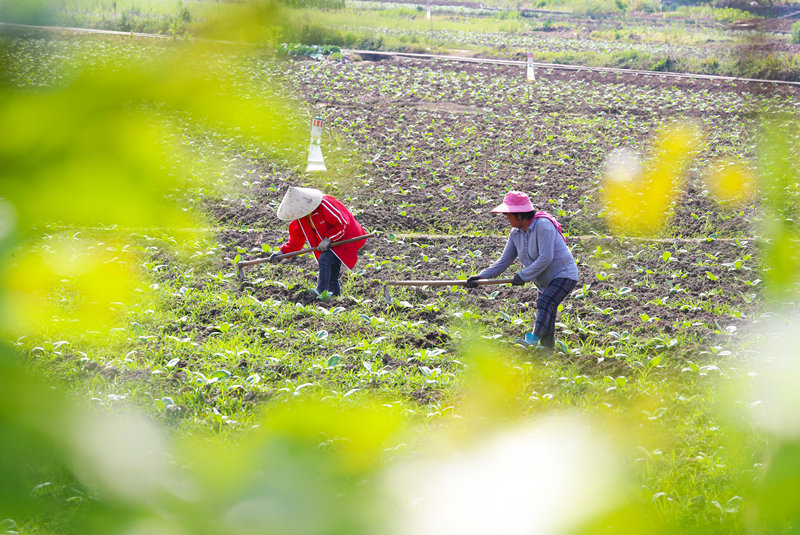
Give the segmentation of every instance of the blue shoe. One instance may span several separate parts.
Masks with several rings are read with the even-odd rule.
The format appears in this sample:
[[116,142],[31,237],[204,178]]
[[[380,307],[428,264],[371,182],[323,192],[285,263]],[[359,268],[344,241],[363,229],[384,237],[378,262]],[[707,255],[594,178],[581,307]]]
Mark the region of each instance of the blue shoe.
[[539,345],[539,337],[532,333],[525,333],[524,338],[515,339],[515,343],[529,347],[533,347]]

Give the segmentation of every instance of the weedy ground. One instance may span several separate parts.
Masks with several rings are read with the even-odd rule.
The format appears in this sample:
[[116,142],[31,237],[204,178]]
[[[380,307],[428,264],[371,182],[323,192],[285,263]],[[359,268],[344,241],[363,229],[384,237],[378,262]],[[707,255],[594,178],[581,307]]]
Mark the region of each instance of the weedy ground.
[[[714,409],[735,382],[748,376],[747,352],[769,312],[761,294],[757,205],[722,208],[709,199],[703,180],[708,162],[721,155],[751,157],[757,112],[796,105],[797,95],[790,90],[754,85],[542,71],[531,85],[513,68],[414,60],[331,62],[251,60],[227,63],[223,54],[219,65],[256,80],[283,78],[287,93],[327,120],[322,147],[331,172],[317,177],[302,174],[305,146],[282,152],[217,135],[208,126],[185,125],[192,151],[221,163],[218,185],[177,192],[187,205],[205,211],[211,228],[190,239],[167,230],[137,229],[128,238],[142,252],[139,300],[115,308],[121,324],[107,331],[59,335],[68,315],[53,324],[52,335],[17,340],[31,364],[93,406],[138,408],[179,434],[242,436],[275,406],[310,397],[341,407],[376,400],[401,409],[422,425],[441,425],[457,419],[469,395],[463,388],[469,348],[482,343],[524,374],[525,381],[514,395],[522,413],[534,416],[565,407],[602,418],[614,417],[642,430],[628,451],[640,494],[665,517],[683,525],[718,517],[721,531],[738,529],[738,506],[767,443],[755,432],[734,433]],[[535,205],[561,219],[580,270],[580,284],[561,307],[555,351],[527,350],[512,341],[532,327],[536,298],[534,287],[390,289],[390,303],[384,298],[383,281],[398,279],[466,278],[490,264],[502,251],[507,229],[487,212],[510,187],[530,192]],[[676,117],[701,122],[707,137],[661,235],[650,239],[607,235],[600,198],[602,158],[615,147],[647,148],[654,128]],[[317,186],[341,198],[368,229],[382,232],[366,246],[355,270],[344,275],[342,298],[314,295],[315,261],[307,256],[279,264],[248,268],[242,284],[230,259],[263,255],[286,240],[285,228],[273,213],[287,185]],[[53,48],[66,53],[43,69],[18,69],[18,85],[28,88],[52,83],[69,51],[103,54],[95,40],[19,42],[19,56],[53,59]],[[107,229],[69,229],[103,243]],[[118,43],[120,47],[142,51],[139,43]]]

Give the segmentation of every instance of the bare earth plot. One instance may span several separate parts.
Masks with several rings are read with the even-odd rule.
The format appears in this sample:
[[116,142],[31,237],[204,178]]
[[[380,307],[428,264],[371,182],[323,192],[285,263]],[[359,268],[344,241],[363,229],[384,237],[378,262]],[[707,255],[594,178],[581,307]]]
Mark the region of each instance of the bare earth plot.
[[[582,279],[560,315],[558,360],[588,370],[607,366],[622,374],[639,364],[627,355],[672,355],[681,363],[721,355],[762,319],[758,257],[758,205],[723,211],[708,195],[702,180],[710,160],[723,155],[753,157],[759,111],[797,107],[797,90],[787,86],[578,71],[537,70],[536,81],[526,85],[522,68],[397,58],[380,61],[331,62],[250,60],[244,65],[221,57],[220,74],[283,80],[292,95],[327,120],[322,149],[330,172],[314,175],[299,173],[305,166],[279,162],[232,140],[222,149],[198,137],[192,147],[200,153],[213,152],[227,161],[234,189],[222,195],[187,194],[187,203],[204,206],[218,229],[220,245],[198,244],[196,255],[210,263],[201,269],[173,257],[168,242],[156,236],[134,237],[151,253],[150,269],[169,318],[152,317],[147,310],[132,315],[127,341],[96,360],[137,377],[178,358],[165,372],[190,394],[192,376],[233,368],[238,381],[259,374],[259,383],[241,384],[250,401],[285,391],[328,376],[312,366],[335,359],[350,372],[346,380],[335,388],[341,392],[380,380],[360,366],[364,359],[376,360],[375,366],[422,366],[454,372],[460,339],[475,334],[509,343],[508,352],[525,354],[511,342],[531,326],[537,294],[533,287],[497,287],[472,291],[428,288],[392,291],[392,305],[382,299],[382,281],[400,279],[465,278],[490,264],[501,252],[508,229],[488,212],[511,187],[529,192],[535,205],[562,221]],[[699,121],[706,136],[667,227],[655,240],[608,236],[600,200],[602,161],[614,148],[629,147],[646,153],[653,131],[671,119]],[[384,234],[368,244],[355,271],[344,276],[345,298],[323,301],[306,292],[316,276],[316,262],[308,255],[277,266],[261,265],[247,270],[247,284],[241,289],[228,258],[262,256],[261,244],[280,245],[286,238],[285,225],[273,215],[287,185],[315,185],[340,197],[367,228]],[[76,46],[86,55],[102,54],[105,48],[88,41],[46,42],[45,69],[19,71],[20,86],[56,84],[59,62]],[[455,376],[447,375],[434,382],[417,373],[403,374],[411,400],[427,403],[440,399]],[[204,397],[203,408],[237,411],[241,401],[232,395]],[[29,41],[19,46],[19,55],[33,54],[43,43]],[[151,356],[144,362],[122,360],[130,350]],[[125,43],[131,54],[152,54],[136,44]],[[293,149],[295,163],[305,158],[305,144]]]
[[[752,205],[738,211],[720,210],[706,192],[701,179],[708,161],[720,155],[752,155],[757,111],[797,101],[797,90],[764,84],[731,85],[721,82],[582,72],[538,71],[536,83],[527,85],[519,68],[404,59],[375,62],[334,63],[298,62],[287,65],[298,92],[325,116],[340,145],[330,137],[328,152],[354,146],[363,159],[355,177],[337,178],[332,192],[344,200],[368,228],[411,237],[373,240],[361,262],[351,295],[376,297],[372,313],[388,312],[411,320],[420,318],[419,307],[445,297],[477,310],[485,318],[496,318],[498,313],[535,307],[536,290],[505,288],[444,294],[433,289],[413,292],[407,299],[412,308],[389,307],[380,301],[380,280],[467,277],[499,256],[505,241],[504,222],[488,213],[510,187],[530,192],[535,206],[553,213],[563,222],[578,262],[584,289],[567,302],[562,320],[566,325],[563,338],[570,347],[615,344],[622,333],[668,340],[680,333],[724,338],[748,327],[757,317],[756,211]],[[708,137],[669,225],[659,241],[607,237],[598,198],[603,158],[614,148],[627,146],[646,151],[648,139],[658,125],[675,118],[701,122]],[[308,180],[323,187],[325,179],[272,170],[273,174],[245,192],[253,212],[236,202],[213,205],[213,212],[231,227],[265,228],[264,232],[225,232],[223,243],[250,249],[260,243],[280,243],[282,236],[272,212],[285,185]],[[247,290],[260,299],[289,297],[286,290],[265,282]],[[442,308],[424,313],[425,320],[446,324],[448,312]],[[298,268],[282,266],[263,274],[268,279]],[[522,327],[508,324],[502,335],[510,337]],[[313,259],[299,261],[307,273],[313,273]],[[267,165],[253,160],[257,170]]]

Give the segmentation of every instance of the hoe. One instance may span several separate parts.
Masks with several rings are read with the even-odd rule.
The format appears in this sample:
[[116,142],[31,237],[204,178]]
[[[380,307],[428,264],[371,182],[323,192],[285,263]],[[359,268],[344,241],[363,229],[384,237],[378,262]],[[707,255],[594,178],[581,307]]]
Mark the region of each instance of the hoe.
[[[244,267],[261,263],[269,262],[269,258],[258,258],[251,260],[239,261],[236,265],[240,281],[244,282]],[[377,233],[369,233],[361,236],[330,243],[329,247],[333,247],[373,237],[377,235]],[[276,260],[280,260],[314,251],[316,250],[315,246],[297,251],[277,255]]]
[[[384,299],[388,305],[392,303],[392,298],[389,293],[389,286],[428,286],[432,287],[441,286],[466,286],[467,280],[409,280],[407,281],[388,281],[384,283]],[[514,279],[480,279],[475,282],[479,285],[485,285],[506,284],[511,283]]]

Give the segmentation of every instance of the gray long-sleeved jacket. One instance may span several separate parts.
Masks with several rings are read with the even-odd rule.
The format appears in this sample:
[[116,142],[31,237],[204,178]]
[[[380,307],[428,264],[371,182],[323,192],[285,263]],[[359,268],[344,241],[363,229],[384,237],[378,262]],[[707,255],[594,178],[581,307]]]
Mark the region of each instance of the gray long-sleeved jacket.
[[555,278],[566,278],[578,281],[578,270],[574,259],[562,236],[555,227],[552,222],[545,218],[537,218],[532,220],[527,232],[514,227],[510,233],[506,246],[500,258],[494,264],[477,274],[482,278],[494,278],[505,271],[518,257],[524,268],[517,273],[526,282],[532,281],[541,292]]

